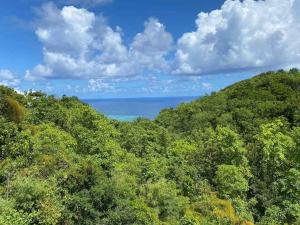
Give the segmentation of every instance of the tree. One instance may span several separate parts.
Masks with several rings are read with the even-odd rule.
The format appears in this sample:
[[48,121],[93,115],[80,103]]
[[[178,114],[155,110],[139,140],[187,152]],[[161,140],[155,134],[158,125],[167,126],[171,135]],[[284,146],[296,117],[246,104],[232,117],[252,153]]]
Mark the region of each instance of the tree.
[[32,220],[30,216],[22,211],[19,211],[15,209],[15,206],[13,202],[0,198],[0,224],[11,225],[30,225]]
[[179,195],[179,191],[176,187],[176,185],[172,182],[162,179],[158,181],[159,182],[143,185],[141,192],[145,199],[145,202],[152,208],[156,209],[160,220],[172,224],[177,224],[180,219],[184,214],[184,212],[189,203],[188,198]]
[[239,197],[244,198],[245,196],[245,192],[246,194],[249,189],[249,187],[247,179],[244,174],[241,168],[239,168],[233,165],[219,165],[214,180],[215,184],[216,182],[216,187],[221,197],[226,198],[235,198]]

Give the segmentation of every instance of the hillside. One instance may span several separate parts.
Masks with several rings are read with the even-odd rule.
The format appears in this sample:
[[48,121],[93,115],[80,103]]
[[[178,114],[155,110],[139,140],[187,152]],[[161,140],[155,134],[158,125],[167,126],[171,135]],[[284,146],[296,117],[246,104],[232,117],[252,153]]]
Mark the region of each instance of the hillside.
[[289,71],[268,72],[235,84],[220,91],[187,104],[181,104],[177,109],[164,109],[154,121],[141,118],[133,122],[121,122],[110,120],[74,97],[57,98],[37,92],[28,92],[24,96],[5,86],[0,86],[0,225],[50,225],[54,224],[111,225],[245,225],[257,224],[261,225],[300,224],[300,72],[294,69]]
[[161,112],[157,119],[158,124],[168,128],[174,132],[184,134],[190,134],[194,131],[210,126],[214,128],[219,125],[228,126],[236,130],[239,134],[250,138],[258,129],[260,124],[280,118],[287,120],[291,126],[297,126],[300,122],[300,108],[299,104],[300,80],[298,70],[292,70],[288,73],[283,71],[264,73],[250,79],[242,81],[211,95],[197,100],[190,104],[183,104],[175,110],[170,109],[166,109]]

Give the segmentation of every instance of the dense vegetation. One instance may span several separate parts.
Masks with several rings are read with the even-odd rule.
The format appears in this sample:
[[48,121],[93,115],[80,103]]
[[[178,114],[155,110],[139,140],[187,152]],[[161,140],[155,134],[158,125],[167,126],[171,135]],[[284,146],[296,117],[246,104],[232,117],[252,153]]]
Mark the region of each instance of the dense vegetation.
[[251,79],[240,82],[210,96],[206,96],[189,104],[182,104],[178,108],[163,110],[155,121],[140,119],[133,122],[119,122],[108,119],[74,97],[63,97],[59,99],[36,92],[31,92],[21,95],[6,87],[0,87],[0,225],[50,225],[54,224],[111,225],[241,225],[257,225],[300,224],[300,73],[294,69],[288,72],[282,71],[265,73]]

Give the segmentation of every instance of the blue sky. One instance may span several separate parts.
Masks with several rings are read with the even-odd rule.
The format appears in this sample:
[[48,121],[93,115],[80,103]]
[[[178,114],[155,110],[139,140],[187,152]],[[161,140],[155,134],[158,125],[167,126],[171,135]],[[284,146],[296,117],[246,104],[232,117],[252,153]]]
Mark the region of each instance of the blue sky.
[[298,67],[300,59],[300,41],[294,39],[300,35],[300,0],[269,0],[261,1],[247,0],[243,1],[221,0],[204,1],[194,0],[149,0],[145,1],[133,0],[60,0],[53,1],[33,0],[1,1],[0,16],[0,83],[21,90],[40,90],[57,95],[76,95],[83,98],[164,96],[198,96],[218,90],[237,81],[248,78],[260,72],[276,69]]

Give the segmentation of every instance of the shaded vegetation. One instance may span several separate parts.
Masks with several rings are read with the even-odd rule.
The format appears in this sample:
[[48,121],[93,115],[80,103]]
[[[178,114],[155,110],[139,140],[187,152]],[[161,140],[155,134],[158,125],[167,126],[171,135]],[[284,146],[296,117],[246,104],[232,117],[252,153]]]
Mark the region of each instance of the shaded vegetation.
[[0,85],[0,225],[50,225],[54,224],[115,225],[254,225],[300,224],[300,73],[294,69],[289,71],[268,72],[238,83],[188,104],[181,104],[177,109],[164,109],[154,121],[142,118],[130,123],[110,120],[74,97],[57,98],[38,92],[29,92],[23,95]]

